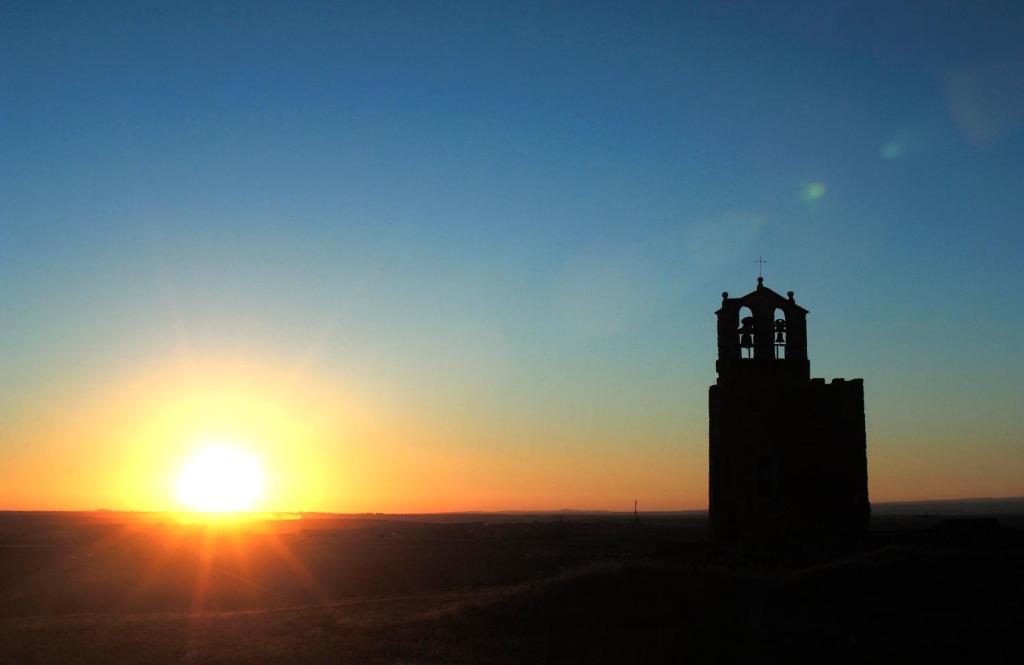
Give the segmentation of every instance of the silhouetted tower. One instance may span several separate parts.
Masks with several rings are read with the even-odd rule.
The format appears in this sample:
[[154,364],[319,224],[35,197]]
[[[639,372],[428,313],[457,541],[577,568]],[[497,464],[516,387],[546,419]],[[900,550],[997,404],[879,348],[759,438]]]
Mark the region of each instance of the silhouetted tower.
[[796,304],[792,290],[784,297],[764,286],[760,276],[755,291],[737,299],[722,293],[722,306],[717,312],[718,347],[717,382],[709,391],[710,438],[709,511],[712,536],[717,543],[728,545],[791,545],[810,544],[842,549],[857,547],[866,533],[870,512],[867,490],[866,441],[862,379],[834,379],[832,383],[810,378],[806,328],[807,310]]

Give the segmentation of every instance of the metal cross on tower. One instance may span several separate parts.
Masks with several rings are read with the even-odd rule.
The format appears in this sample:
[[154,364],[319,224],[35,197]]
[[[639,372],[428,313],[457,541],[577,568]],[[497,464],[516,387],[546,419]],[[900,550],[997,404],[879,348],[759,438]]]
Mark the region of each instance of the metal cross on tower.
[[764,257],[760,257],[754,262],[758,263],[759,269],[759,273],[758,277],[761,278],[763,277],[763,264],[767,263],[768,262],[762,258]]

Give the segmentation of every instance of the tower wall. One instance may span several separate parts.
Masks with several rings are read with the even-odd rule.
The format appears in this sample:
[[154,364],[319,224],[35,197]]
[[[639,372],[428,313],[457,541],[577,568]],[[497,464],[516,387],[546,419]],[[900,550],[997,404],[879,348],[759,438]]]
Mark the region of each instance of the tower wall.
[[865,535],[870,513],[868,501],[863,381],[837,379],[828,385],[821,379],[769,390],[763,384],[713,385],[709,392],[710,432],[709,512],[713,539],[718,543],[744,545],[809,542],[844,549],[857,544]]
[[[712,535],[716,543],[748,547],[811,544],[833,549],[849,549],[857,546],[865,537],[871,511],[868,497],[863,380],[811,379],[806,350],[806,310],[796,305],[790,291],[788,301],[758,282],[758,290],[741,298],[729,299],[725,293],[718,315],[718,382],[709,389],[709,512]],[[738,310],[745,306],[752,310],[755,321],[754,358],[744,358],[740,350],[742,335],[737,330]],[[785,354],[780,358],[768,344],[774,308],[785,311],[787,336]]]

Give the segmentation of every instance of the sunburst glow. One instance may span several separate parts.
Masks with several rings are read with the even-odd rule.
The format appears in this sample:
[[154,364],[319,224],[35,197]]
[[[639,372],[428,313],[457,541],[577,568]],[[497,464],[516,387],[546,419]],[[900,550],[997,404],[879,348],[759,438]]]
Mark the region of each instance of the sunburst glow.
[[199,451],[185,463],[177,479],[176,496],[180,503],[192,510],[203,512],[232,512],[253,510],[262,499],[264,492],[264,475],[259,459],[254,455],[228,445],[211,445]]

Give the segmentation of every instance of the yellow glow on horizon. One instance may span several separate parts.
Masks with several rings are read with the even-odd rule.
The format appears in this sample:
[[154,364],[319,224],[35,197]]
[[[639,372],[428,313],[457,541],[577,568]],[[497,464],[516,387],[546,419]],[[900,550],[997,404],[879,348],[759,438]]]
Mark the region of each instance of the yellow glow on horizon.
[[[239,358],[194,356],[187,362],[166,362],[128,372],[77,403],[64,405],[68,428],[37,430],[31,468],[23,467],[25,473],[39,478],[58,459],[70,473],[66,482],[44,485],[25,483],[20,495],[41,497],[29,504],[59,507],[98,508],[145,511],[216,510],[301,511],[323,510],[330,497],[348,486],[348,466],[338,464],[335,454],[353,447],[364,419],[374,415],[364,400],[356,400],[354,389],[329,383],[291,363]],[[256,459],[263,470],[261,494],[248,505],[223,497],[198,500],[184,500],[180,487],[187,463],[204,448],[229,447]]]
[[[317,366],[283,358],[192,354],[186,359],[130,368],[95,391],[46,403],[46,413],[60,415],[4,431],[28,453],[0,472],[7,507],[30,509],[106,509],[179,513],[183,521],[231,521],[252,516],[184,510],[176,490],[185,463],[205,444],[232,444],[257,458],[264,471],[262,496],[250,510],[276,512],[435,512],[473,510],[541,510],[566,508],[631,509],[634,497],[646,508],[700,507],[706,496],[706,463],[704,446],[698,437],[689,445],[670,439],[655,426],[605,432],[560,420],[548,422],[543,418],[509,419],[503,411],[465,413],[413,393],[396,393],[392,385],[336,370],[326,377]],[[659,451],[646,456],[620,444],[627,434],[635,439],[659,441]]]
[[176,498],[185,506],[195,511],[218,513],[252,511],[264,498],[264,474],[260,462],[256,456],[233,447],[221,444],[216,444],[202,449],[187,461],[179,474],[176,485]]

